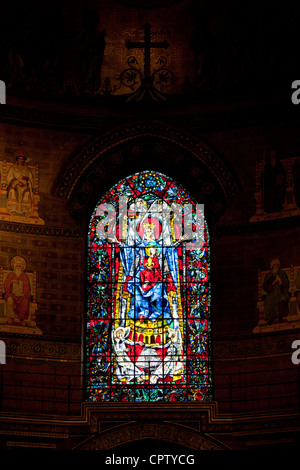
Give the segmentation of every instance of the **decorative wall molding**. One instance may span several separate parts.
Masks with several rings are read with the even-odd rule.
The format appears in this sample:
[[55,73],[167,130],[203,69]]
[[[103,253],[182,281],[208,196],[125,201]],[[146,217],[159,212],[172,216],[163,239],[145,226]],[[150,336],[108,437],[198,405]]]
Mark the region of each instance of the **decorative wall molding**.
[[143,440],[151,440],[158,441],[184,448],[194,450],[215,450],[244,449],[245,442],[256,442],[263,444],[266,436],[279,444],[284,441],[289,432],[297,439],[299,435],[299,411],[293,410],[252,413],[225,414],[219,412],[217,402],[199,403],[157,404],[149,403],[145,404],[113,403],[108,404],[98,403],[82,403],[81,416],[63,416],[23,415],[21,420],[15,412],[11,413],[0,414],[0,420],[2,429],[0,441],[0,445],[6,445],[6,442],[13,442],[13,436],[19,437],[26,436],[26,441],[30,443],[40,442],[43,437],[45,445],[56,443],[58,448],[62,448],[62,437],[66,449],[81,450],[96,450],[112,452],[127,444],[136,444],[139,449],[143,449]]
[[25,235],[45,236],[54,237],[81,238],[82,234],[80,229],[76,229],[60,227],[38,226],[26,224],[20,224],[12,222],[0,222],[0,231],[7,232],[15,233]]
[[300,218],[299,216],[292,216],[286,218],[260,221],[252,222],[241,224],[219,225],[214,228],[214,236],[218,237],[236,235],[244,235],[249,234],[273,232],[275,230],[281,231],[286,229],[293,228],[299,226]]
[[[291,332],[279,332],[267,333],[259,335],[251,335],[233,338],[213,339],[213,353],[215,361],[224,361],[226,362],[248,358],[268,358],[274,356],[283,356],[292,354],[291,345],[295,337],[295,329]],[[7,347],[7,356],[22,357],[41,359],[64,360],[75,362],[80,362],[81,358],[81,344],[77,343],[66,342],[62,339],[58,338],[56,340],[46,339],[42,337],[25,337],[21,335],[12,335],[6,334],[4,339]]]
[[242,336],[233,338],[229,338],[215,339],[213,343],[214,360],[228,362],[226,361],[255,358],[269,358],[273,356],[280,356],[291,355],[292,353],[291,345],[297,332],[300,333],[300,329],[287,332],[280,331],[255,335]]

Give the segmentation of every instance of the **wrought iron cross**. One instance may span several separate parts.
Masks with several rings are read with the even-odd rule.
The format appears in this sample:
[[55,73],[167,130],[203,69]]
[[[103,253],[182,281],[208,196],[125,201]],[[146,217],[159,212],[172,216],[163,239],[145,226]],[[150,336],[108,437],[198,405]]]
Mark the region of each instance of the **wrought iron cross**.
[[151,26],[148,22],[144,26],[144,42],[134,42],[129,40],[125,43],[128,50],[136,48],[140,49],[144,49],[144,76],[145,80],[150,79],[151,73],[151,49],[156,48],[161,48],[166,49],[169,47],[169,43],[166,40],[162,42],[155,41],[151,43]]

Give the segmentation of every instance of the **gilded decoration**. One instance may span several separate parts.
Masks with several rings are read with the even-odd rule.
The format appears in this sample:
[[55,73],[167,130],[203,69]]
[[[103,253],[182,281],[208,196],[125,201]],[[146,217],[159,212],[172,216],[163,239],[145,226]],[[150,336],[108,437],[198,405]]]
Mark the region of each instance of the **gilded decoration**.
[[1,180],[0,193],[0,220],[5,221],[22,223],[43,225],[44,221],[39,217],[38,206],[40,200],[39,189],[39,169],[37,164],[30,164],[30,159],[21,148],[15,154],[15,158],[14,162],[0,161],[0,176]]

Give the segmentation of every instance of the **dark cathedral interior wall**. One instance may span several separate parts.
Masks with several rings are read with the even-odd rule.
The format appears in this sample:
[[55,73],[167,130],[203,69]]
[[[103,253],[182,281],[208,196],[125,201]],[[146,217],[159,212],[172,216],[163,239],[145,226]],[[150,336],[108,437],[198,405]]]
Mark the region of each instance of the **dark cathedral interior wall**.
[[[216,448],[271,448],[274,444],[295,448],[299,442],[299,365],[292,362],[292,343],[299,338],[300,278],[300,227],[299,176],[296,172],[299,161],[299,110],[291,101],[291,83],[300,76],[293,46],[297,38],[298,2],[259,2],[174,0],[156,1],[113,0],[96,2],[76,0],[46,3],[13,1],[0,8],[0,79],[6,83],[6,104],[0,105],[0,273],[1,277],[0,310],[0,339],[6,344],[6,364],[0,364],[0,448],[29,447],[37,442],[44,448],[77,448],[90,438],[90,449],[100,449],[104,441],[126,445],[111,423],[116,421],[128,437],[128,443],[138,439],[138,430],[128,428],[106,407],[97,411],[98,429],[90,417],[94,413],[84,406],[84,380],[87,249],[89,219],[98,201],[115,183],[136,172],[151,170],[163,173],[179,182],[204,206],[210,234],[211,266],[211,301],[214,408],[208,413],[206,407],[193,419],[183,406],[171,427],[169,445],[179,445],[191,449]],[[32,324],[4,322],[4,276],[11,270],[14,257],[25,259],[27,273],[31,274]],[[289,276],[287,310],[273,320],[263,314],[265,294],[261,291],[263,280],[274,258]],[[32,198],[34,214],[8,206],[8,172],[22,152],[34,176]],[[166,440],[168,415],[160,420],[156,411],[137,418],[138,425],[145,423],[145,447],[149,438]],[[151,50],[150,76],[143,49],[130,49],[130,43],[143,39],[145,24],[151,25],[152,40],[163,44]],[[271,167],[272,181],[265,179],[269,166],[262,167],[271,153],[276,155],[276,167]],[[149,419],[158,428],[148,429]]]

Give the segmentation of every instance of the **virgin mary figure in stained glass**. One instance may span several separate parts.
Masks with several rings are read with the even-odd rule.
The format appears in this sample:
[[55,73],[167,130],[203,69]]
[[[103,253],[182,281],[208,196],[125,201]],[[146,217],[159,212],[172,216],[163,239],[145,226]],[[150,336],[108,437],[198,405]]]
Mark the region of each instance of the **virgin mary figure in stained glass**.
[[[210,397],[210,365],[208,349],[210,326],[208,311],[209,303],[208,278],[208,255],[207,234],[203,225],[201,232],[193,233],[194,242],[197,237],[202,239],[201,245],[190,245],[187,251],[187,242],[191,242],[191,233],[182,233],[182,209],[184,205],[190,207],[190,215],[184,219],[191,225],[196,221],[198,211],[192,211],[191,199],[182,188],[162,175],[154,172],[144,172],[128,178],[109,193],[102,203],[111,205],[114,216],[110,218],[98,206],[92,218],[90,237],[90,306],[88,324],[89,340],[92,345],[89,350],[90,385],[94,399],[111,401],[120,400],[140,401],[151,400],[190,399],[191,392],[195,400],[196,389],[192,393],[189,384],[202,381],[202,396]],[[197,334],[202,346],[202,353],[190,356]],[[192,283],[189,273],[189,267],[194,269]],[[99,294],[95,305],[94,291]],[[104,270],[100,267],[105,259]]]

